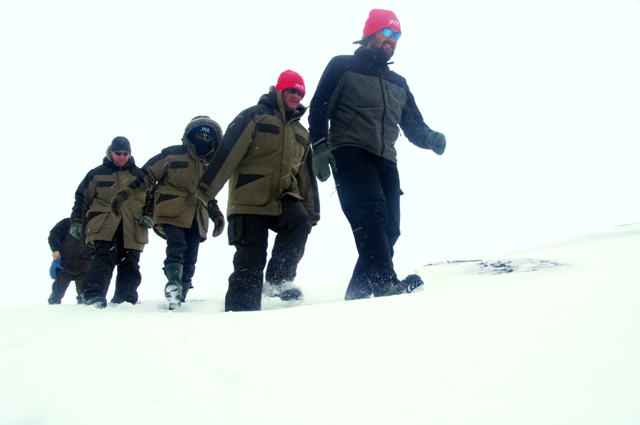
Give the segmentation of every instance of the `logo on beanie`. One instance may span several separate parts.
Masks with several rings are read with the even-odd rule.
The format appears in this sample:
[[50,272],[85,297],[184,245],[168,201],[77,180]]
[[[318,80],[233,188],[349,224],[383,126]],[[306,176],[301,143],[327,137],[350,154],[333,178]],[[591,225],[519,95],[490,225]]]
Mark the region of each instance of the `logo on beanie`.
[[304,85],[298,83],[294,83],[294,88],[303,92],[305,91],[305,89]]
[[389,21],[389,25],[391,26],[398,27],[400,26],[399,20],[391,19],[390,17]]
[[211,130],[209,129],[211,128],[207,127],[203,126],[204,127],[201,127],[200,131],[203,132],[207,133],[209,134]]

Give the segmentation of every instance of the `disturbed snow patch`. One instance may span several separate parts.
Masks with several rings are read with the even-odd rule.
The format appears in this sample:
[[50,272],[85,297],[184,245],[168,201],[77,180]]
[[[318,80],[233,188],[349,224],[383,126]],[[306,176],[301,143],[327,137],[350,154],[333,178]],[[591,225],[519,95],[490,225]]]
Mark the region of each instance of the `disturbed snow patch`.
[[464,260],[450,261],[428,264],[424,267],[441,266],[464,266],[466,272],[481,274],[501,274],[517,272],[530,272],[562,266],[563,264],[555,261],[533,258],[523,258],[519,259],[514,259],[474,260]]

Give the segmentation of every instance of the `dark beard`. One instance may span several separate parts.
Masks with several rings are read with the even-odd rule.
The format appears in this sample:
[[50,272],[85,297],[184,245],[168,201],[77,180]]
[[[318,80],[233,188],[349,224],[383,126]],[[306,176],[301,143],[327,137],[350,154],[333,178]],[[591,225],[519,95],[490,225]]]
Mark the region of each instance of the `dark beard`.
[[380,47],[371,47],[371,48],[374,53],[377,62],[388,62],[392,57],[394,52],[393,52],[389,55]]

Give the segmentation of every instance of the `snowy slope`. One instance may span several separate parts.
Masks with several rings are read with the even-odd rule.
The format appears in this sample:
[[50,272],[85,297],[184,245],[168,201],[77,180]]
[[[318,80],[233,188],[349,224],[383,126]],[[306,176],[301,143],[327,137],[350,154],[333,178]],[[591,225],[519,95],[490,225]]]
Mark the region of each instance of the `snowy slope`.
[[110,306],[104,310],[72,305],[0,308],[0,424],[224,424],[611,424],[640,424],[640,223],[475,260],[419,265],[400,274],[419,273],[427,283],[424,292],[393,297],[347,302],[341,301],[348,278],[304,285],[305,300],[297,305],[265,300],[263,312],[223,313],[224,292],[215,292],[188,301],[181,310],[170,312],[161,298],[136,305]]

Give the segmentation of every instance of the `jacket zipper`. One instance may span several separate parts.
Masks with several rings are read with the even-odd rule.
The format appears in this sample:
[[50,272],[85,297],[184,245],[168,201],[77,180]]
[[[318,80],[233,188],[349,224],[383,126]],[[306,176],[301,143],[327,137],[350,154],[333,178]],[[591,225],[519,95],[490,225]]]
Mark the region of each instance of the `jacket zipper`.
[[378,68],[378,75],[380,86],[381,91],[381,95],[383,110],[382,108],[381,127],[381,143],[382,145],[380,155],[382,157],[384,153],[385,149],[384,133],[385,131],[385,123],[384,118],[386,114],[386,102],[384,94],[384,88],[381,76],[380,70]]

